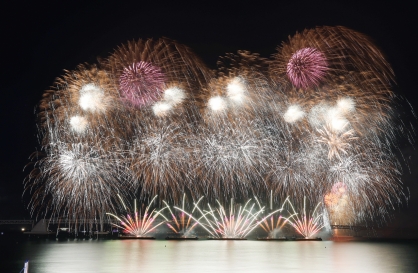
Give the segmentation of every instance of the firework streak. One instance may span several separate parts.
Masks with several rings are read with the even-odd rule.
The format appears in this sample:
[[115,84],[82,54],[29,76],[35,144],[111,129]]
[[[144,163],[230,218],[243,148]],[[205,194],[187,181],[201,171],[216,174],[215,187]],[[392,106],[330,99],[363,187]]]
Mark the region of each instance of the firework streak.
[[[195,201],[204,195],[211,201],[256,196],[266,198],[272,190],[277,199],[290,196],[294,202],[303,202],[305,195],[312,205],[320,201],[329,212],[333,222],[348,214],[348,223],[385,214],[404,199],[400,177],[400,163],[395,155],[399,135],[411,139],[410,132],[396,115],[399,99],[390,86],[394,79],[393,71],[375,45],[364,35],[343,27],[316,27],[296,34],[281,45],[270,59],[261,58],[258,54],[242,51],[221,57],[217,71],[209,70],[189,48],[169,39],[131,41],[117,48],[113,54],[94,65],[82,65],[58,78],[52,89],[45,92],[39,105],[38,120],[41,149],[31,157],[35,166],[25,181],[25,187],[32,197],[30,205],[33,212],[46,211],[65,217],[94,217],[115,209],[115,196],[130,197],[138,192],[143,200],[157,194],[164,200],[178,202],[185,193]],[[172,212],[175,224],[170,227],[177,232],[185,232],[184,219],[180,226]],[[209,210],[212,218],[215,210]]]

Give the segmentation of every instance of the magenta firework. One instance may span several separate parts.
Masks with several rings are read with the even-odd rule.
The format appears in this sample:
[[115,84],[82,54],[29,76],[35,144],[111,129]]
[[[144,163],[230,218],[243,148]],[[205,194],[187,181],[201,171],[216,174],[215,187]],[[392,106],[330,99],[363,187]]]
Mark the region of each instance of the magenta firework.
[[[167,202],[176,204],[186,193],[190,201],[205,196],[211,201],[247,198],[251,196],[266,197],[272,192],[279,199],[291,196],[294,203],[303,202],[305,195],[311,205],[318,203],[336,218],[334,202],[329,206],[330,194],[337,183],[344,184],[344,208],[358,217],[350,222],[385,214],[404,199],[400,178],[400,162],[395,154],[398,137],[409,137],[409,129],[395,116],[398,98],[392,90],[393,71],[377,47],[365,35],[343,27],[318,27],[297,33],[277,48],[277,52],[269,59],[244,50],[221,57],[218,71],[212,71],[187,47],[169,39],[131,41],[118,47],[114,52],[94,65],[81,65],[73,71],[68,71],[56,81],[54,89],[45,92],[38,109],[41,151],[34,156],[35,166],[26,181],[26,190],[32,194],[32,209],[39,212],[41,207],[60,215],[90,217],[114,210],[114,196],[130,197],[139,191],[142,201],[157,194]],[[178,216],[178,208],[167,207],[172,213],[171,229],[177,232],[188,232],[182,215]],[[216,210],[210,210],[213,218]]]
[[141,61],[132,64],[124,68],[124,70],[119,79],[119,88],[121,92],[121,96],[126,99],[135,106],[139,106],[148,104],[157,101],[163,91],[164,76],[160,68],[146,62]]
[[324,54],[315,48],[308,47],[297,50],[292,56],[288,62],[287,67],[287,75],[292,83],[296,87],[305,89],[310,87],[317,86],[326,74],[327,66],[327,62]]

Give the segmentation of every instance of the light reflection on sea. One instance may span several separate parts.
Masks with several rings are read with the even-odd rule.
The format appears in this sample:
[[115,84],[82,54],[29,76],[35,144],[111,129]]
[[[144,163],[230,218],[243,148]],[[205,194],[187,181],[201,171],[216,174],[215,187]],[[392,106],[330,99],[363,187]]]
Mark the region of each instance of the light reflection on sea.
[[53,241],[37,242],[30,241],[21,243],[18,247],[12,249],[19,252],[13,254],[14,264],[21,262],[22,267],[25,259],[30,259],[30,273],[100,272],[250,272],[362,272],[418,272],[418,249],[417,244],[385,242],[334,242],[330,241],[316,242],[272,242],[250,241],[203,241],[126,240],[122,241],[114,240],[105,241],[73,241],[57,242]]

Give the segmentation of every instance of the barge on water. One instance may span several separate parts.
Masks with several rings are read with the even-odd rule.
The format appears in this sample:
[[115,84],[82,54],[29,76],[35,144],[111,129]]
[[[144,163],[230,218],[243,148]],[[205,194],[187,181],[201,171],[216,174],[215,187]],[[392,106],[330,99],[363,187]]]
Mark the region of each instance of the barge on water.
[[279,237],[281,238],[257,238],[257,240],[262,241],[322,241],[322,238],[319,237],[315,238],[299,238],[293,237],[289,238],[283,237]]
[[212,237],[208,237],[207,240],[225,240],[229,241],[238,240],[248,240],[245,238],[220,238]]
[[150,236],[127,236],[124,235],[117,237],[117,239],[122,240],[154,240],[157,238]]
[[175,237],[169,236],[164,239],[166,240],[181,240],[179,241],[186,240],[197,240],[200,238],[196,237]]

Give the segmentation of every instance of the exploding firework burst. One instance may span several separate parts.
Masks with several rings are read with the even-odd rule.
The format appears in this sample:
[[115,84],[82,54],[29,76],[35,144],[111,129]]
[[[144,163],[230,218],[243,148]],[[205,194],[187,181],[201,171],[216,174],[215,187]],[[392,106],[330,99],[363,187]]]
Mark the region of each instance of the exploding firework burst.
[[310,48],[308,47],[300,49],[293,54],[289,61],[287,65],[287,75],[290,80],[295,87],[307,89],[307,88],[319,85],[320,81],[324,78],[327,68],[327,62],[324,54],[315,48]]
[[200,180],[205,182],[206,185],[210,185],[210,187],[205,186],[203,190],[206,195],[211,196],[219,196],[219,193],[226,192],[231,196],[242,195],[246,196],[252,193],[264,190],[265,185],[257,182],[262,181],[263,172],[266,166],[264,162],[265,155],[263,143],[263,139],[257,136],[257,131],[250,123],[248,128],[241,124],[239,128],[231,128],[225,127],[219,131],[217,128],[208,128],[207,131],[202,132],[203,143],[199,143],[199,149],[196,155],[199,159],[198,164],[198,172]]
[[[273,206],[273,196],[271,191],[270,202],[270,208],[271,212],[266,216],[259,222],[259,226],[265,231],[266,231],[268,235],[267,239],[273,239],[277,237],[277,235],[285,225],[287,221],[281,214],[279,215],[275,215],[282,212],[283,210],[283,206],[287,203],[289,198],[286,198],[281,208],[277,210],[272,211]],[[256,199],[260,209],[262,208],[262,207],[258,199]]]
[[268,239],[273,239],[277,237],[277,235],[283,227],[287,222],[283,216],[281,215],[273,215],[259,223],[260,227],[268,234]]
[[[322,79],[322,85],[326,85],[325,78],[329,79],[335,76],[340,76],[354,71],[361,72],[371,72],[380,79],[384,84],[393,79],[393,72],[386,60],[376,46],[371,42],[369,38],[362,34],[344,27],[329,27],[328,26],[305,30],[301,33],[297,33],[278,48],[279,53],[274,56],[271,66],[271,78],[281,81],[288,79],[297,87],[304,87],[308,89],[312,89],[318,85]],[[357,77],[360,82],[364,75],[358,74],[352,76]]]
[[121,91],[121,95],[131,103],[136,106],[146,105],[159,99],[163,91],[164,75],[159,67],[157,67],[150,63],[140,61],[125,67],[119,79],[119,87]]
[[[318,142],[327,144],[329,149],[328,158],[331,159],[335,157],[341,160],[340,153],[347,154],[347,150],[352,146],[349,142],[358,139],[354,135],[354,130],[348,130],[344,132],[334,132],[331,128],[330,130],[331,125],[328,125],[322,129],[317,130],[320,135]],[[346,123],[342,126],[342,130],[349,125]]]
[[193,53],[185,46],[168,39],[160,39],[158,40],[151,40],[132,42],[120,46],[107,60],[103,62],[103,66],[114,74],[119,81],[119,89],[122,96],[131,104],[138,107],[151,105],[162,98],[164,90],[174,86],[182,86],[189,90],[192,98],[195,94],[196,90],[200,90],[203,83],[210,78],[211,73]]

